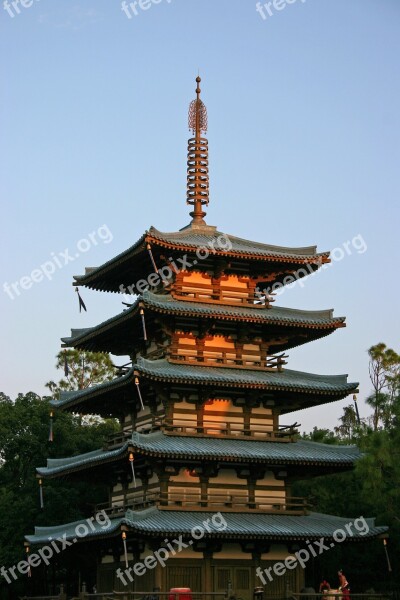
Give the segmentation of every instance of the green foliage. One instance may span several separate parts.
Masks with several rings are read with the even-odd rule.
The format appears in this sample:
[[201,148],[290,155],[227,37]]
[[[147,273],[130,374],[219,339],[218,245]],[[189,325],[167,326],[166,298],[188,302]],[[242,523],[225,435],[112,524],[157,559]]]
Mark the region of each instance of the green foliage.
[[[90,516],[93,511],[93,504],[105,501],[107,497],[107,489],[102,485],[88,485],[84,482],[73,485],[62,479],[44,481],[44,510],[40,509],[38,480],[35,471],[37,466],[45,466],[47,457],[60,457],[81,454],[101,447],[107,437],[118,429],[116,422],[111,420],[82,425],[79,418],[65,413],[56,412],[54,422],[54,443],[48,442],[50,409],[49,398],[42,398],[31,392],[25,395],[19,395],[15,401],[0,393],[0,564],[8,568],[24,558],[23,540],[26,534],[34,531],[34,525],[60,524]],[[16,587],[23,585],[23,576],[21,578]]]
[[[343,566],[353,591],[363,591],[368,587],[375,587],[376,592],[400,583],[399,563],[400,549],[400,356],[382,342],[369,349],[369,370],[373,391],[365,401],[373,410],[372,416],[359,423],[353,405],[346,406],[339,420],[339,425],[332,431],[315,427],[311,434],[303,434],[303,438],[324,443],[357,444],[363,452],[362,458],[358,460],[353,471],[296,482],[293,491],[294,495],[307,496],[317,512],[334,514],[352,519],[361,516],[376,516],[376,524],[389,526],[389,539],[388,548],[393,570],[389,573],[382,541],[376,540],[365,545],[362,552],[357,545],[341,545],[315,561],[310,585],[315,585],[323,572],[336,587],[336,572],[339,566]],[[377,574],[373,584],[367,586],[368,579],[364,574],[373,572]]]
[[45,384],[47,388],[51,391],[53,397],[58,398],[60,391],[83,389],[113,379],[115,375],[115,368],[108,354],[89,352],[73,349],[67,349],[59,352],[57,356],[56,368],[64,371],[64,378],[60,379],[58,383],[50,381]]
[[[389,525],[390,531],[389,551],[393,568],[393,577],[390,583],[381,539],[360,545],[338,544],[334,549],[315,559],[307,569],[308,583],[317,588],[321,574],[325,574],[333,587],[337,585],[336,573],[339,567],[343,567],[354,591],[365,591],[369,584],[368,573],[378,573],[374,584],[377,592],[395,581],[400,585],[400,398],[399,389],[400,356],[381,342],[369,349],[371,378],[373,392],[366,402],[374,409],[371,418],[359,423],[353,405],[346,406],[334,431],[315,427],[311,433],[302,435],[303,439],[329,444],[357,444],[363,453],[354,470],[294,482],[292,495],[308,497],[313,511],[351,518],[375,516],[377,524]],[[54,430],[54,443],[48,443],[50,398],[41,398],[32,392],[21,396],[14,401],[0,393],[0,565],[10,567],[24,557],[23,536],[37,525],[61,524],[91,515],[94,504],[106,500],[107,491],[104,485],[89,485],[85,482],[71,484],[63,479],[45,481],[44,489],[45,505],[44,510],[40,510],[38,485],[34,468],[46,464],[46,458],[72,456],[100,448],[109,434],[118,430],[117,422],[88,418],[83,420],[76,416],[62,413],[55,413]],[[70,374],[58,382],[50,382],[46,385],[56,397],[61,390],[82,388],[113,378],[114,371],[111,361],[107,355],[68,350],[57,355],[57,368],[63,368],[66,355]],[[19,592],[24,589],[20,580],[17,585]]]
[[386,427],[390,426],[391,422],[395,415],[394,405],[399,395],[400,385],[400,356],[392,349],[388,348],[385,344],[381,342],[372,347],[367,351],[370,359],[369,366],[369,372],[370,378],[373,388],[373,393],[365,400],[373,409],[372,421],[374,430],[376,432],[381,422]]
[[328,429],[319,428],[315,426],[312,432],[308,434],[303,432],[302,438],[308,440],[321,443],[334,444],[338,443],[335,437],[334,433]]

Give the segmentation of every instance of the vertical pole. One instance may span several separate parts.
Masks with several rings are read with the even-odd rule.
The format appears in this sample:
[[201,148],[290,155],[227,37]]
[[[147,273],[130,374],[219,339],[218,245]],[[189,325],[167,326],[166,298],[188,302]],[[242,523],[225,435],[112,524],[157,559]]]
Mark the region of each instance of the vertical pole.
[[204,591],[206,595],[213,592],[213,585],[212,576],[211,563],[212,553],[209,551],[205,551],[203,554],[204,559],[203,562],[203,573],[204,587]]

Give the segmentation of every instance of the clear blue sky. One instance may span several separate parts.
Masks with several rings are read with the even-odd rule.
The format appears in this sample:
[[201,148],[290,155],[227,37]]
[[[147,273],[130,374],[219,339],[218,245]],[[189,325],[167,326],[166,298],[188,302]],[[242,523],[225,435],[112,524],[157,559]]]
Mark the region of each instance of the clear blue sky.
[[[347,315],[347,327],[324,339],[291,351],[288,368],[331,374],[348,373],[350,381],[360,381],[360,400],[369,393],[367,347],[382,340],[399,351],[398,282],[400,4],[399,0],[298,0],[262,17],[251,0],[163,0],[126,17],[119,0],[33,0],[32,5],[7,12],[0,3],[1,86],[1,193],[3,201],[1,240],[1,390],[13,397],[19,392],[44,392],[44,382],[57,376],[53,367],[61,338],[73,328],[92,326],[122,310],[120,296],[81,290],[89,312],[79,314],[71,276],[83,273],[85,266],[97,266],[131,245],[151,224],[164,231],[176,231],[189,221],[185,199],[186,179],[187,107],[194,94],[197,69],[201,69],[203,96],[209,115],[211,198],[206,221],[231,234],[276,245],[299,246],[317,244],[320,250],[348,247],[352,252],[325,271],[285,293],[276,302],[282,305],[307,309],[335,308],[335,315]],[[293,415],[308,430],[316,425],[333,427],[349,400]],[[37,281],[12,299],[3,287],[26,277],[48,260],[53,262],[51,280]],[[358,235],[366,243],[366,252],[358,252],[352,241]],[[104,225],[94,244],[82,242]],[[74,260],[64,264],[67,250]]]

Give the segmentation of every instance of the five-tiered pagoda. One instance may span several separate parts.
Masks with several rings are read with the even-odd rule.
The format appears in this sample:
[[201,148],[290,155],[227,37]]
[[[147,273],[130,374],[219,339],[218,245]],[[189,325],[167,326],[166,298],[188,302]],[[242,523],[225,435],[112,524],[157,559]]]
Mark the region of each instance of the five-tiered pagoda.
[[[34,536],[27,536],[29,545],[45,544],[57,535],[74,542],[64,553],[92,559],[91,571],[81,574],[81,580],[96,585],[98,592],[168,590],[173,587],[188,587],[197,592],[225,592],[229,589],[245,600],[251,600],[254,587],[263,583],[258,574],[307,544],[322,537],[331,544],[335,531],[346,526],[348,519],[310,512],[304,499],[292,496],[291,484],[298,479],[351,469],[359,455],[357,447],[325,445],[296,439],[296,425],[283,425],[279,418],[295,411],[339,400],[356,391],[357,383],[348,383],[346,375],[326,376],[286,369],[287,350],[327,335],[344,326],[344,318],[333,317],[332,310],[312,311],[294,310],[273,305],[273,296],[267,290],[311,273],[329,261],[329,253],[317,253],[315,247],[296,248],[276,247],[235,237],[206,224],[204,207],[209,202],[207,111],[200,97],[199,76],[195,98],[189,106],[189,127],[194,133],[188,144],[187,203],[193,206],[191,224],[175,233],[163,233],[151,227],[131,248],[99,267],[75,278],[75,285],[103,291],[134,294],[132,303],[120,314],[93,328],[72,331],[71,337],[63,338],[64,346],[128,357],[132,360],[111,382],[74,392],[65,392],[53,405],[61,410],[119,418],[121,433],[109,440],[107,447],[79,456],[48,460],[47,466],[37,470],[41,479],[60,477],[108,484],[109,499],[95,511],[105,511],[111,521],[106,528],[93,519],[87,535],[77,540],[76,529],[86,521],[54,527],[37,527]],[[286,587],[298,591],[304,583],[304,570],[298,566],[271,580],[264,575],[266,594],[283,597]],[[368,535],[352,530],[347,539],[355,542],[380,535],[386,528],[376,527],[370,518]]]

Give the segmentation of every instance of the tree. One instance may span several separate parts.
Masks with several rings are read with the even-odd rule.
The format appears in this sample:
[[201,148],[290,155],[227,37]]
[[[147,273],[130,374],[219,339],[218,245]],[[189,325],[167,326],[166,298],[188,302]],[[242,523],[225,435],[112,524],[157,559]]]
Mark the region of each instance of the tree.
[[[370,420],[372,427],[367,427],[365,419],[359,425],[352,405],[346,406],[337,426],[333,431],[315,428],[311,434],[303,434],[303,438],[324,443],[357,443],[363,453],[351,472],[323,476],[310,480],[296,481],[293,487],[293,494],[308,497],[316,511],[345,517],[374,516],[377,524],[389,526],[390,537],[388,546],[393,568],[393,579],[391,583],[381,540],[370,542],[361,554],[357,546],[340,546],[331,553],[327,553],[317,561],[315,566],[323,573],[333,573],[339,564],[350,564],[349,575],[353,591],[365,591],[365,573],[378,573],[373,585],[380,591],[400,581],[398,558],[400,554],[400,406],[399,382],[400,356],[381,342],[367,350],[370,358],[370,376],[373,387],[373,394],[366,401],[373,410]],[[314,586],[317,581],[310,581]]]
[[[93,512],[93,505],[108,500],[108,486],[78,481],[72,485],[65,479],[45,480],[43,485],[44,493],[44,509],[40,509],[38,481],[36,477],[36,467],[46,465],[47,458],[64,457],[85,453],[102,447],[110,434],[117,432],[119,428],[115,420],[108,420],[98,423],[82,425],[78,417],[67,413],[57,412],[55,416],[54,429],[54,443],[48,442],[49,422],[49,398],[43,398],[30,391],[27,395],[20,394],[14,401],[0,392],[0,564],[8,568],[17,563],[24,558],[23,540],[25,535],[33,531],[35,525],[55,525],[74,521],[81,518],[91,516]],[[13,586],[9,586],[3,581],[5,589],[12,588],[14,598],[26,591],[27,579],[21,576]],[[31,584],[38,584],[35,592],[43,594],[46,590],[41,585],[45,583],[39,573],[33,572]]]
[[311,433],[303,433],[302,436],[303,439],[310,440],[316,442],[324,443],[329,444],[336,444],[337,440],[333,432],[328,429],[324,428],[318,428],[316,425]]
[[75,349],[67,349],[59,352],[57,356],[56,368],[64,370],[64,377],[57,383],[50,381],[45,384],[47,388],[51,391],[53,397],[58,398],[61,391],[70,390],[80,390],[105,381],[113,379],[115,375],[115,368],[108,354],[89,352],[85,352]]
[[[50,397],[42,398],[31,391],[27,395],[19,394],[15,402],[0,392],[0,565],[11,566],[19,562],[24,556],[23,540],[26,533],[32,531],[35,525],[55,525],[73,521],[92,515],[93,505],[108,500],[108,487],[104,483],[87,485],[85,481],[77,482],[72,485],[62,479],[44,481],[44,509],[40,509],[38,481],[36,477],[36,467],[45,465],[47,458],[73,456],[89,452],[102,447],[109,436],[120,429],[115,419],[82,419],[69,413],[56,412],[54,419],[54,443],[49,443]],[[56,398],[62,390],[77,390],[114,378],[114,367],[109,356],[101,353],[90,353],[72,349],[59,352],[56,367],[64,370],[65,376],[57,383],[51,381],[46,384]],[[34,572],[30,585],[37,583],[36,592],[47,593],[45,573]],[[14,596],[26,591],[26,579],[21,578],[13,586]]]
[[358,426],[358,421],[354,406],[351,404],[343,408],[343,415],[339,419],[340,425],[334,428],[335,432],[341,440],[345,440],[349,442],[353,439],[356,430]]
[[400,379],[400,356],[393,349],[389,348],[385,344],[381,342],[369,348],[368,353],[370,359],[369,364],[369,374],[373,389],[373,393],[365,400],[374,410],[372,418],[374,432],[377,431],[380,420],[387,428],[393,416],[393,412],[392,407],[394,399],[399,393]]

